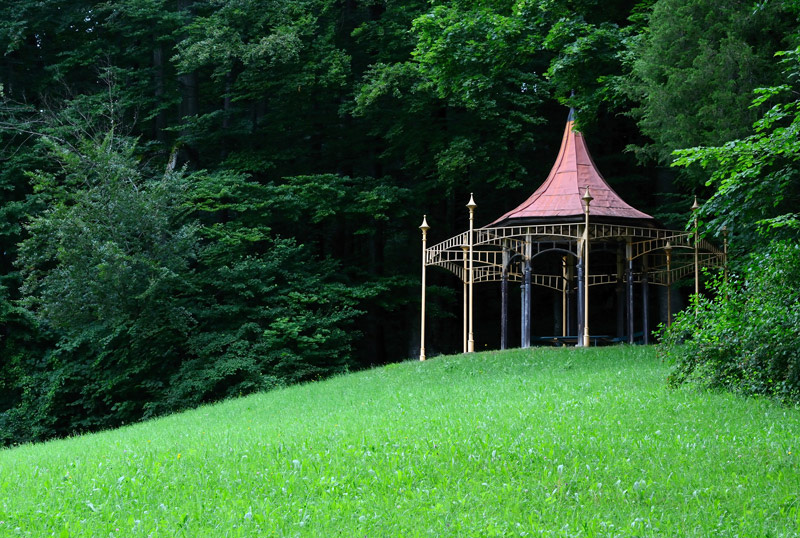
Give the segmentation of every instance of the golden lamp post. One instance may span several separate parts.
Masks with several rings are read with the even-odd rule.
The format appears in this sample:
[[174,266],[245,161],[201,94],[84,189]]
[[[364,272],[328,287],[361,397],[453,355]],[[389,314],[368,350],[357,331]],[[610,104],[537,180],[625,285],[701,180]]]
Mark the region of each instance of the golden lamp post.
[[667,273],[667,327],[671,326],[672,313],[671,308],[671,259],[672,247],[669,241],[665,244],[664,250],[666,255]]
[[426,250],[427,232],[430,228],[426,220],[426,216],[424,214],[422,225],[419,227],[422,233],[422,280],[421,303],[421,324],[420,347],[420,361],[426,361],[425,350],[425,320],[426,298]]
[[694,216],[694,252],[695,286],[695,296],[699,296],[699,243],[698,222],[697,211],[700,207],[697,201],[697,197],[695,196],[693,204],[691,208]]
[[589,310],[589,228],[590,203],[593,199],[589,191],[589,187],[586,186],[585,194],[582,198],[585,204],[585,232],[584,243],[584,324],[583,347],[589,347],[590,345],[588,314]]
[[477,205],[474,201],[472,193],[471,193],[469,202],[466,206],[469,210],[469,265],[468,276],[469,280],[468,284],[469,298],[469,331],[467,352],[474,352],[473,312],[473,284],[474,280],[473,276],[474,240],[473,236],[474,230],[474,211]]
[[727,285],[728,277],[728,239],[729,231],[727,225],[724,225],[722,229],[723,237],[723,275],[724,281]]
[[468,349],[468,323],[469,283],[469,266],[468,266],[470,246],[469,244],[463,244],[461,246],[464,255],[463,259],[464,267],[463,294],[463,332],[462,341],[463,353],[467,353]]

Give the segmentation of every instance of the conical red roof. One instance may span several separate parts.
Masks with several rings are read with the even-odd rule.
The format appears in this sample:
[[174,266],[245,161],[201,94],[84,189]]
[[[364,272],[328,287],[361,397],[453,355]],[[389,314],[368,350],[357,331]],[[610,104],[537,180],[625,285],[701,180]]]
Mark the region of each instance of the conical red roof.
[[491,224],[514,224],[506,221],[519,219],[534,220],[571,220],[575,217],[584,217],[582,197],[588,185],[593,199],[590,206],[590,217],[603,217],[618,219],[654,220],[651,216],[632,207],[611,189],[598,170],[592,159],[582,134],[574,129],[574,113],[571,109],[563,136],[560,150],[552,169],[543,184],[524,202],[495,221]]

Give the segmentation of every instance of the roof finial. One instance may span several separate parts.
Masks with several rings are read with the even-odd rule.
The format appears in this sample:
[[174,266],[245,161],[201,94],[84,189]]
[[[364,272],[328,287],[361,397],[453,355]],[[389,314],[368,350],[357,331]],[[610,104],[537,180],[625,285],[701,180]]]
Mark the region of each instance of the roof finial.
[[[574,122],[575,120],[575,111],[574,106],[571,105],[567,121],[570,122]],[[570,103],[574,98],[575,94],[574,90],[571,90],[570,97]]]

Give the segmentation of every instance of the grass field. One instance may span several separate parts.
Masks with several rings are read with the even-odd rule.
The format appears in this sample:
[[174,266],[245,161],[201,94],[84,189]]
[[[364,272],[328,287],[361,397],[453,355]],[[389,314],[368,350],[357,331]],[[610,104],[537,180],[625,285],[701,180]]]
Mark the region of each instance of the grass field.
[[101,434],[0,451],[0,536],[193,537],[256,536],[384,537],[445,536],[800,536],[800,412],[767,402],[665,387],[668,367],[657,360],[653,348],[623,347],[594,349],[534,349],[435,358],[424,363],[407,362],[229,402]]

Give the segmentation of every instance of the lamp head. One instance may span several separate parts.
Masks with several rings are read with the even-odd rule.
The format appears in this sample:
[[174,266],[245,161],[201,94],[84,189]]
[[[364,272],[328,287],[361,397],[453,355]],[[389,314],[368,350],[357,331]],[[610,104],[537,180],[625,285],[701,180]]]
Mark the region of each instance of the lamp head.
[[423,221],[419,228],[421,229],[423,233],[426,233],[430,228],[430,227],[427,222],[426,217],[426,215],[423,216]]
[[589,191],[589,187],[587,184],[584,195],[582,197],[583,202],[585,203],[585,212],[588,213],[590,204],[594,198],[593,198]]

